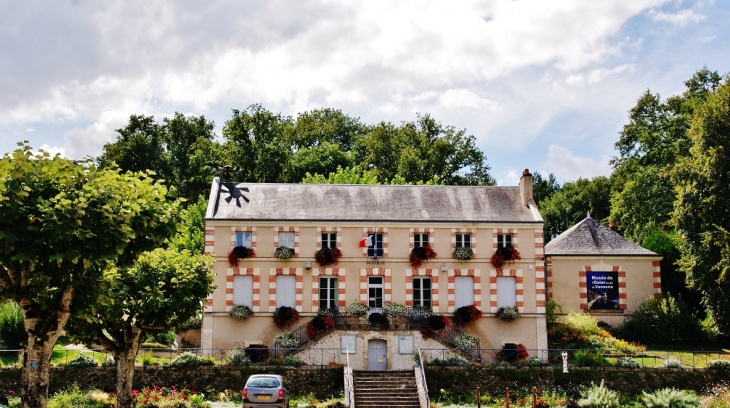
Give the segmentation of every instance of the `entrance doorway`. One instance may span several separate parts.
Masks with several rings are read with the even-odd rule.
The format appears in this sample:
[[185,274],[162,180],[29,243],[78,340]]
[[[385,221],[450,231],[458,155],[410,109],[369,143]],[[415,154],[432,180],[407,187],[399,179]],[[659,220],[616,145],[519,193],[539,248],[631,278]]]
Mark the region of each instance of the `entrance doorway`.
[[385,340],[374,339],[368,341],[368,370],[373,371],[383,371],[387,370],[387,344]]

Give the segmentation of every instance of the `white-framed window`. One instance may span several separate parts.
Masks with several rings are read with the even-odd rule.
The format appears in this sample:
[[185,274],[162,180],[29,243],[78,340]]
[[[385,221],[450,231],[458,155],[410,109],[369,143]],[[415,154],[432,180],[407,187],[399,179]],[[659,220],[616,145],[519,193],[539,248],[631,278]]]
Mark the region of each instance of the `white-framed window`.
[[247,275],[234,275],[233,280],[233,305],[244,305],[252,307],[253,303],[253,276]]
[[413,297],[413,306],[419,306],[430,309],[432,308],[431,277],[413,277],[412,281]]
[[248,248],[252,248],[252,232],[236,232],[235,239],[236,237],[236,242],[235,246],[244,246]]
[[454,285],[455,301],[454,305],[455,309],[464,306],[468,306],[474,304],[474,280],[472,276],[455,276],[454,279]]
[[382,312],[383,304],[384,284],[384,280],[382,276],[368,276],[368,305],[372,312]]
[[516,277],[510,276],[498,276],[496,284],[497,288],[497,307],[515,307],[517,303],[516,292]]
[[429,245],[429,234],[427,233],[414,233],[414,246],[415,248],[422,247],[428,245]]
[[512,245],[512,235],[510,234],[498,234],[497,237],[497,246],[499,250],[500,250]]
[[333,249],[337,247],[337,233],[321,233],[321,240],[322,248],[329,248]]
[[319,308],[320,310],[324,309],[337,308],[338,288],[338,278],[336,277],[325,276],[319,278]]
[[471,234],[466,233],[464,234],[456,234],[456,247],[464,247],[471,248]]
[[398,344],[399,354],[413,354],[414,340],[413,335],[398,335]]
[[276,307],[288,306],[293,308],[296,307],[296,278],[292,275],[276,275]]
[[287,247],[291,249],[295,249],[295,236],[294,232],[279,232],[278,235],[278,246],[281,247]]
[[373,233],[369,234],[368,238],[370,242],[367,248],[368,256],[371,257],[381,257],[383,254],[383,233]]

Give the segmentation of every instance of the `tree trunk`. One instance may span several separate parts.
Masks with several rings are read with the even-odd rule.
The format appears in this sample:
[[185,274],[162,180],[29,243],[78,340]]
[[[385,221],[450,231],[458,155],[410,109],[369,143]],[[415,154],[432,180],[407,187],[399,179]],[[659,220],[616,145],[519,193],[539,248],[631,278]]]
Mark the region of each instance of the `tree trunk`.
[[125,343],[126,349],[116,351],[115,356],[117,371],[116,377],[117,403],[117,408],[133,408],[135,405],[135,399],[132,393],[135,360],[138,353],[141,340],[141,331],[134,327],[130,336],[125,335]]
[[22,402],[21,406],[24,408],[44,408],[47,406],[51,359],[53,347],[58,337],[58,335],[52,337],[48,337],[45,341],[39,342],[40,339],[29,336],[27,343],[23,350],[22,386],[21,396]]

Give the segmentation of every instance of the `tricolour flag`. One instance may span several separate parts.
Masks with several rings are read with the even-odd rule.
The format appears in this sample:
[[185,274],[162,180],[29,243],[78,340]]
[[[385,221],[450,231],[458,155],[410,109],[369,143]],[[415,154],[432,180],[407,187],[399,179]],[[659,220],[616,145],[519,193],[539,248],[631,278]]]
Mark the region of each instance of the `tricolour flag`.
[[368,236],[360,241],[359,246],[362,247],[368,247],[373,246],[373,235],[368,235]]

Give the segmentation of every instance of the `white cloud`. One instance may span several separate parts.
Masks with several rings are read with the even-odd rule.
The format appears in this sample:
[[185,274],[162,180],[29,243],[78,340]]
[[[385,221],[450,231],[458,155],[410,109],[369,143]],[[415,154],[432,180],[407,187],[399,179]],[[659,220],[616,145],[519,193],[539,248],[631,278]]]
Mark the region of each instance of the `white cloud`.
[[498,103],[482,97],[466,89],[450,89],[442,93],[438,98],[438,102],[447,108],[459,108],[482,109],[497,110],[500,108]]
[[546,166],[558,179],[565,180],[576,180],[582,178],[590,179],[599,176],[610,176],[611,170],[609,163],[609,157],[605,156],[598,160],[592,158],[579,156],[575,154],[569,149],[565,147],[557,145],[550,145],[548,149]]
[[652,10],[648,13],[654,21],[664,22],[679,26],[685,26],[691,24],[700,22],[706,19],[707,17],[700,14],[696,14],[693,10],[685,9],[675,13],[668,13],[656,10]]
[[65,149],[63,147],[55,146],[51,146],[47,144],[42,144],[38,150],[42,150],[47,152],[52,156],[56,156],[54,155],[58,154],[63,157],[67,157],[65,153]]
[[81,159],[88,155],[93,156],[100,154],[104,144],[115,140],[115,130],[124,127],[129,118],[129,114],[116,110],[112,111],[103,112],[99,120],[82,130],[80,129],[72,130],[65,134],[66,143],[62,151],[65,152],[64,156],[74,159]]

